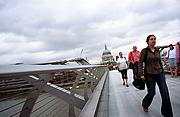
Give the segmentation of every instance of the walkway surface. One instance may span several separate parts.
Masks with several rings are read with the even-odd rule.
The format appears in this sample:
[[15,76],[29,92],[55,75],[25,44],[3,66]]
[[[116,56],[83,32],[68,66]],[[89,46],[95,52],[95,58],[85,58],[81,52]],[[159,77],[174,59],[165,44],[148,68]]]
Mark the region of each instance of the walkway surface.
[[[151,110],[147,113],[143,111],[141,106],[141,102],[143,98],[146,94],[146,90],[141,91],[136,89],[132,86],[132,70],[128,70],[129,83],[129,87],[122,85],[122,80],[121,75],[118,71],[114,70],[115,71],[110,71],[109,82],[109,113],[109,117],[162,117],[161,112],[160,114],[161,102],[160,94],[158,90],[158,87],[156,87],[156,94],[154,98],[153,102],[149,109]],[[171,77],[167,75],[166,77],[167,79],[167,84],[169,88],[169,91],[171,99],[173,109],[174,117],[180,117],[180,77],[178,78],[171,78]]]

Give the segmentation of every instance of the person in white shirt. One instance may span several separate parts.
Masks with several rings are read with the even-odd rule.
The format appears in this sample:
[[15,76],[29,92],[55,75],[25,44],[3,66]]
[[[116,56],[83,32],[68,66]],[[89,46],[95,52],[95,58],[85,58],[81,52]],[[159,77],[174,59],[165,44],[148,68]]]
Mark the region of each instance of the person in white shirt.
[[123,81],[123,85],[126,85],[126,87],[129,87],[128,82],[127,71],[128,67],[126,58],[124,57],[123,56],[122,52],[119,52],[119,57],[117,61],[118,71],[121,73]]
[[[172,46],[170,46],[170,49],[168,51],[168,61],[171,74],[172,77],[177,76],[178,66],[177,68],[176,59],[176,49]],[[175,69],[175,74],[173,73],[173,69]]]

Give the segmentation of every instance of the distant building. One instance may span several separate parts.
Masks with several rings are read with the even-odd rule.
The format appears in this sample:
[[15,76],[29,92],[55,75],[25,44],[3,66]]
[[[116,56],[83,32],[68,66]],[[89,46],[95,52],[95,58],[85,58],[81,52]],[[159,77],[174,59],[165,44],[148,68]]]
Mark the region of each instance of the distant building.
[[110,51],[108,50],[106,45],[105,44],[105,49],[102,54],[102,58],[101,56],[102,60],[101,63],[104,64],[111,62],[113,62],[113,56],[112,56]]
[[100,64],[107,65],[110,69],[111,71],[113,68],[113,67],[116,63],[112,55],[111,56],[111,52],[107,49],[106,43],[105,45],[105,49],[102,54],[102,58],[101,56],[102,59],[100,63]]

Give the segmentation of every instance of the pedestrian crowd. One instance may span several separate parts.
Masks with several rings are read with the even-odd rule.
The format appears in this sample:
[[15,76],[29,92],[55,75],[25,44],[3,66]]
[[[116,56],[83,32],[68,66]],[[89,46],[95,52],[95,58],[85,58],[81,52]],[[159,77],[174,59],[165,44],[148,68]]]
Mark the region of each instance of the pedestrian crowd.
[[[120,72],[122,77],[123,83],[126,87],[129,87],[128,80],[127,70],[132,68],[133,74],[133,80],[139,79],[139,80],[143,81],[147,88],[147,93],[143,99],[142,102],[142,107],[145,112],[149,112],[149,107],[151,104],[156,93],[156,88],[155,90],[156,83],[158,86],[162,101],[161,110],[161,114],[165,117],[173,117],[173,113],[170,98],[165,76],[164,69],[167,64],[170,71],[172,77],[177,77],[178,73],[177,57],[175,48],[176,46],[180,47],[179,41],[177,44],[170,44],[166,46],[156,46],[156,36],[154,35],[148,35],[146,39],[147,47],[144,48],[140,51],[137,50],[137,46],[133,46],[132,48],[133,50],[128,54],[128,58],[125,57],[122,52],[119,52],[119,56],[116,56],[116,60],[117,64],[116,66],[118,71]],[[163,50],[167,47],[168,51]]]

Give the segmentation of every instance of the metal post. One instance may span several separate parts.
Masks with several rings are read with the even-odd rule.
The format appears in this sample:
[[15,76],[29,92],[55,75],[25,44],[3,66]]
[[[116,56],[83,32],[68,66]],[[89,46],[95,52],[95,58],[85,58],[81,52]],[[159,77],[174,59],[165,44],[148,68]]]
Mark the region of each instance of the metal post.
[[20,114],[20,117],[30,117],[31,113],[35,103],[39,96],[39,95],[43,89],[43,86],[46,85],[47,82],[49,78],[49,75],[47,74],[43,74],[39,75],[39,80],[36,81],[38,82],[34,85],[32,93],[30,93],[27,97],[25,104],[23,106],[22,110]]

